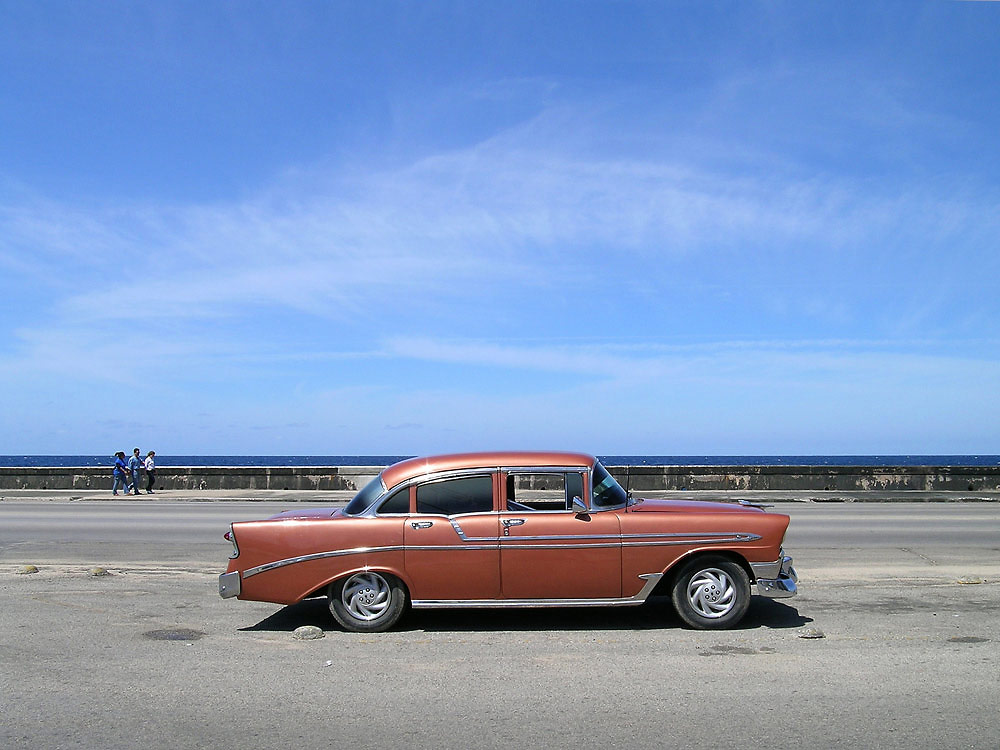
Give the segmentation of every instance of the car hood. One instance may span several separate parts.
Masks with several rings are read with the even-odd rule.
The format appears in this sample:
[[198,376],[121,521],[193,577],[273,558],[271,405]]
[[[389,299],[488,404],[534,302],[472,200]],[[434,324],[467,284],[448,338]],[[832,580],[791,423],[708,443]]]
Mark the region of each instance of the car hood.
[[338,517],[342,515],[342,509],[338,508],[326,507],[328,508],[309,508],[289,510],[283,511],[268,518],[268,520],[287,519],[308,519],[312,518],[321,519],[328,519],[332,517]]
[[639,499],[635,504],[629,507],[630,512],[683,512],[714,513],[731,513],[764,512],[758,508],[740,505],[736,503],[700,501],[659,499]]

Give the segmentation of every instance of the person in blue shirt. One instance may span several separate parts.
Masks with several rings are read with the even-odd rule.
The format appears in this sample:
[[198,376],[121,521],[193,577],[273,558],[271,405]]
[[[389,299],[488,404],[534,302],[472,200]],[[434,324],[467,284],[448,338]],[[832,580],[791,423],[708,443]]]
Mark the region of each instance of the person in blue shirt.
[[134,448],[133,454],[128,461],[128,468],[131,475],[131,486],[126,488],[126,494],[130,491],[136,495],[140,494],[139,488],[140,476],[140,471],[142,467],[142,461],[139,448]]
[[125,461],[125,454],[122,450],[115,453],[115,461],[113,473],[113,495],[118,495],[119,488],[123,488],[126,494],[128,494],[128,479],[129,471]]

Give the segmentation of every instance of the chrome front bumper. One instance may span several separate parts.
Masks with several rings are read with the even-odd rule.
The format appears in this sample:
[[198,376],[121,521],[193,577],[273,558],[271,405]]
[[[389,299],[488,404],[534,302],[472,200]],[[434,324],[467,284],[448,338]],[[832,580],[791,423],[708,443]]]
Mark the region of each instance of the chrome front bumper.
[[219,576],[219,593],[222,598],[229,598],[238,596],[241,592],[241,580],[239,570],[234,572],[226,573]]
[[767,563],[750,563],[760,595],[771,598],[787,598],[797,595],[797,575],[792,565],[792,558],[788,556],[783,556],[776,561]]

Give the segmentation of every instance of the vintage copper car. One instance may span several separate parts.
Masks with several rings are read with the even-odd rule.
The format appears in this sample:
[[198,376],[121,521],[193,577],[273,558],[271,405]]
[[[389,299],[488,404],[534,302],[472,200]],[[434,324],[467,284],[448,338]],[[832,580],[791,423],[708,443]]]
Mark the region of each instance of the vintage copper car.
[[739,622],[749,606],[752,583],[766,597],[794,596],[797,577],[781,546],[789,517],[734,503],[633,499],[592,455],[560,452],[492,452],[412,458],[387,467],[342,509],[287,510],[266,520],[233,523],[227,537],[234,545],[228,568],[219,581],[221,597],[287,604],[326,594],[333,617],[347,630],[379,632],[395,624],[407,608],[480,607],[624,606],[643,604],[652,594],[669,594],[683,622],[696,629],[727,628]]

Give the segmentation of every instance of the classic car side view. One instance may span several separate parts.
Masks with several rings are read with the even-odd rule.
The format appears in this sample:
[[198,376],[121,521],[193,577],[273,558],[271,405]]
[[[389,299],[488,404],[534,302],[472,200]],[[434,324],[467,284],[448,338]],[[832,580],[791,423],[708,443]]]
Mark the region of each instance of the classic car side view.
[[408,608],[480,607],[638,606],[655,594],[668,594],[684,624],[701,630],[736,626],[748,609],[753,584],[760,595],[775,598],[795,596],[797,576],[781,546],[789,517],[734,503],[633,499],[592,455],[560,452],[489,452],[408,459],[386,468],[343,508],[288,510],[265,520],[233,523],[225,537],[234,544],[227,571],[219,578],[220,596],[288,605],[315,596],[327,595],[332,616],[348,631],[375,632],[391,628]]

